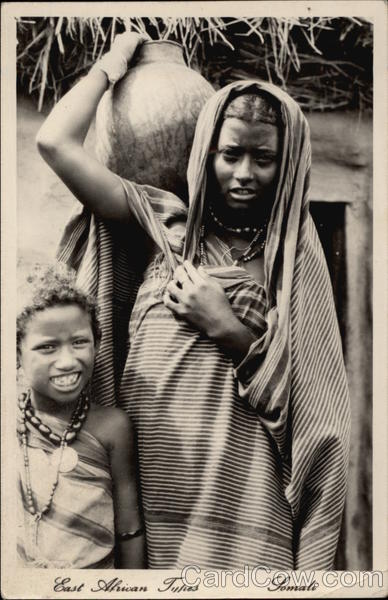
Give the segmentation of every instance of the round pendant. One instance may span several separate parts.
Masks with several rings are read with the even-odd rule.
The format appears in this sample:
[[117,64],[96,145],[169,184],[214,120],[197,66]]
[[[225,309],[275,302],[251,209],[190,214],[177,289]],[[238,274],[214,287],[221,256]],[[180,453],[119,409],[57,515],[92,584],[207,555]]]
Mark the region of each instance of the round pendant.
[[[52,465],[58,468],[59,472],[69,472],[73,470],[76,466],[78,462],[78,454],[73,448],[69,447],[65,447],[63,451],[59,448],[55,450],[52,454],[51,461]],[[62,453],[62,458],[60,457]]]

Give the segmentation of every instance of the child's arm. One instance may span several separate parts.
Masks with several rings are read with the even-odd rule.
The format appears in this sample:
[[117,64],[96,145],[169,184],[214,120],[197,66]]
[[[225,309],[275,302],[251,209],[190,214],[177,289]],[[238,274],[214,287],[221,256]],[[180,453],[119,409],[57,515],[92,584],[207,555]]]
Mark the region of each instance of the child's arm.
[[[139,534],[143,527],[138,504],[138,495],[136,477],[136,456],[132,428],[128,416],[122,411],[114,408],[106,421],[110,431],[111,448],[110,455],[114,502],[115,520],[116,542],[119,555],[119,568],[145,568],[145,536],[143,531]],[[137,534],[133,538],[131,534]]]

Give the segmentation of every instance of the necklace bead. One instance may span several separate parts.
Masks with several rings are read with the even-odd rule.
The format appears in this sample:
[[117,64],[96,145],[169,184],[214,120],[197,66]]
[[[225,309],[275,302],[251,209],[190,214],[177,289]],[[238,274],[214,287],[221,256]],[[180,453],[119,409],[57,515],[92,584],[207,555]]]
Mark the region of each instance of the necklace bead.
[[225,225],[216,215],[212,206],[210,204],[209,211],[211,216],[216,225],[220,228],[230,233],[250,233],[254,234],[258,232],[259,228],[255,226],[236,227]]
[[[23,413],[23,410],[27,421],[37,429],[47,439],[51,442],[59,446],[61,442],[61,436],[52,431],[48,425],[44,424],[38,416],[34,412],[29,393],[27,395],[23,394],[19,398],[19,408]],[[88,399],[84,393],[82,393],[76,408],[74,411],[68,426],[69,431],[66,435],[66,441],[70,442],[74,440],[76,436],[76,432],[80,430],[87,416],[87,413],[90,406]]]
[[[267,220],[260,228],[256,227],[248,227],[244,228],[244,233],[256,233],[248,246],[234,262],[233,264],[237,266],[240,261],[246,263],[261,255],[264,250],[266,244],[267,224]],[[205,226],[201,224],[200,231],[199,247],[200,255],[200,265],[205,266],[207,259],[205,248]],[[219,219],[215,216],[210,205],[209,210],[211,215],[216,225],[230,233],[242,233],[242,228],[231,228],[223,225]]]
[[[25,476],[26,496],[27,511],[34,517],[35,523],[35,547],[37,543],[38,524],[44,514],[47,514],[51,508],[55,492],[59,482],[59,476],[62,458],[63,454],[68,442],[73,441],[81,428],[86,418],[88,409],[90,405],[87,397],[83,392],[80,396],[79,400],[70,420],[61,437],[51,431],[50,427],[42,423],[41,419],[34,414],[29,390],[27,394],[22,394],[19,398],[19,406],[21,413],[21,422],[18,426],[23,452]],[[55,475],[51,487],[48,498],[41,510],[39,512],[34,500],[31,479],[28,451],[28,430],[26,424],[26,420],[45,437],[60,447],[57,451],[60,453]],[[76,424],[77,430],[73,430]]]

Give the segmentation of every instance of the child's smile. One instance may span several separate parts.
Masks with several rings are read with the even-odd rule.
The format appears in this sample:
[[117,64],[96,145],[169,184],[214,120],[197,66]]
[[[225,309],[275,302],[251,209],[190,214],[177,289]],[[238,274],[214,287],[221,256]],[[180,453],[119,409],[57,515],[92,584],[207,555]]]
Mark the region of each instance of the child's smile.
[[67,412],[73,408],[79,396],[80,392],[84,389],[92,374],[95,354],[95,344],[89,315],[79,305],[71,304],[51,307],[37,312],[28,323],[21,347],[21,363],[26,377],[31,388],[33,402],[36,408],[48,412]]
[[73,373],[68,375],[61,375],[50,378],[52,384],[60,390],[72,391],[73,388],[77,386],[80,379],[81,373]]

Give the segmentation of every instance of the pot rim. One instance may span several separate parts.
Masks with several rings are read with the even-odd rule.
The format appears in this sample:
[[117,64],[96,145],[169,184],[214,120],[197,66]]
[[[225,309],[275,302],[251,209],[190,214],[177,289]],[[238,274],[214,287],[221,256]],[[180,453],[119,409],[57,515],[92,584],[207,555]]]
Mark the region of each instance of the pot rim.
[[145,40],[144,43],[144,45],[158,44],[169,44],[174,45],[180,48],[182,48],[182,44],[181,44],[178,42],[171,40]]

